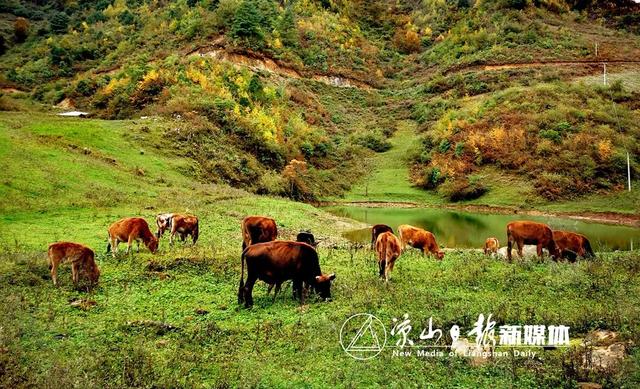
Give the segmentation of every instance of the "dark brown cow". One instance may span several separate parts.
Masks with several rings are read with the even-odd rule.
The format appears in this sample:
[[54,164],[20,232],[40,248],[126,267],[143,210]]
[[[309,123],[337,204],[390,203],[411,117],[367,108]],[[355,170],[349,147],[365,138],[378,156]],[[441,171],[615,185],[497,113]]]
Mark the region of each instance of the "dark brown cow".
[[48,256],[49,266],[53,284],[57,286],[57,269],[60,263],[71,262],[72,274],[73,285],[77,285],[81,272],[88,279],[91,285],[97,284],[100,272],[96,263],[94,252],[88,247],[81,244],[70,242],[58,242],[48,245]]
[[407,244],[420,250],[424,254],[433,254],[437,259],[442,260],[444,256],[444,252],[439,248],[434,235],[430,232],[419,228],[408,225],[400,225],[398,228],[400,238],[403,250],[406,249]]
[[389,226],[384,224],[377,224],[372,227],[371,232],[371,249],[374,250],[377,239],[379,235],[385,232],[389,232],[394,233],[393,229]]
[[546,248],[554,259],[559,258],[560,254],[554,241],[552,231],[548,225],[530,221],[516,221],[507,224],[507,257],[510,262],[512,259],[512,249],[513,243],[516,243],[519,256],[523,257],[522,251],[524,244],[536,245],[536,250],[538,257],[542,257],[543,253],[541,249]]
[[380,234],[376,241],[376,251],[378,258],[379,273],[380,277],[384,277],[386,283],[388,282],[389,274],[393,269],[395,262],[399,257],[401,253],[401,241],[392,233],[388,231]]
[[277,228],[275,220],[271,218],[260,216],[249,216],[244,218],[241,225],[243,238],[243,246],[242,244],[243,251],[249,246],[253,244],[274,241],[277,237]]
[[567,251],[575,253],[577,256],[581,256],[585,258],[595,258],[595,255],[592,249],[589,241],[586,236],[574,232],[554,230],[553,233],[553,239],[557,247],[562,253],[562,258],[567,258],[571,260],[575,260],[571,254],[566,254]]
[[498,252],[499,246],[500,248],[498,239],[494,237],[491,237],[486,239],[484,247],[484,254],[486,255],[491,254],[495,254]]
[[142,218],[132,217],[134,218],[124,218],[112,224],[108,230],[109,238],[109,242],[107,246],[107,253],[113,249],[112,254],[114,258],[118,250],[118,246],[120,242],[127,242],[127,249],[126,253],[129,254],[133,242],[136,241],[137,245],[137,251],[139,252],[140,241],[142,241],[149,250],[153,253],[157,252],[158,244],[158,240],[151,231],[146,221]]
[[[335,274],[326,275],[321,272],[317,253],[313,247],[305,243],[288,241],[273,241],[264,243],[259,243],[249,246],[243,251],[241,259],[241,278],[238,293],[238,303],[245,303],[246,308],[253,305],[252,290],[255,282],[259,279],[269,284],[279,285],[288,280],[293,280],[293,293],[303,304],[303,283],[313,287],[323,299],[331,298],[330,289],[331,281],[335,278]],[[245,261],[247,269],[247,280],[244,284],[244,273]]]

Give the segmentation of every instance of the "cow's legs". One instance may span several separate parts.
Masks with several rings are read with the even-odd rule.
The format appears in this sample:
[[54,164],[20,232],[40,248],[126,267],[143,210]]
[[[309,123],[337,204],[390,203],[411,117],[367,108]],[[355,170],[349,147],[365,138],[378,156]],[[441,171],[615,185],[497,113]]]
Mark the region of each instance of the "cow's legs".
[[[275,285],[275,289],[273,298],[273,302],[277,301],[276,300],[276,298],[281,289],[281,283],[276,283]],[[269,294],[269,292],[273,286],[273,284],[271,284],[269,288],[268,292]]]
[[118,251],[118,246],[119,242],[117,238],[113,238],[112,240],[110,237],[110,241],[112,250],[112,257],[115,258]]
[[379,276],[382,277],[384,276],[384,271],[386,264],[385,260],[383,259],[382,259],[378,261],[379,271]]
[[524,242],[520,241],[517,241],[516,244],[517,244],[517,248],[518,254],[520,258],[523,258],[523,252]]
[[53,259],[51,259],[51,267],[50,271],[52,279],[54,286],[57,286],[57,270],[58,262]]
[[72,262],[72,267],[71,265],[72,272],[72,276],[73,284],[76,285],[77,285],[79,278],[79,265],[78,263],[79,259],[76,259],[78,260]]
[[257,280],[257,278],[255,274],[248,273],[247,276],[247,280],[244,286],[244,291],[243,289],[244,294],[245,306],[247,308],[251,307],[253,304],[252,294],[252,290],[254,285]]
[[509,238],[507,242],[507,258],[509,262],[512,262],[512,240]]
[[302,304],[304,304],[303,297],[303,282],[300,280],[293,280],[293,292],[294,298],[298,299],[301,303]]
[[126,253],[127,255],[130,254],[131,250],[131,247],[133,243],[133,236],[131,235],[128,239],[127,245],[127,249]]
[[536,247],[536,252],[538,257],[541,258],[542,258],[543,253],[542,250],[542,244],[540,243],[538,243]]
[[136,239],[137,249],[137,253],[141,252],[140,251],[140,240]]

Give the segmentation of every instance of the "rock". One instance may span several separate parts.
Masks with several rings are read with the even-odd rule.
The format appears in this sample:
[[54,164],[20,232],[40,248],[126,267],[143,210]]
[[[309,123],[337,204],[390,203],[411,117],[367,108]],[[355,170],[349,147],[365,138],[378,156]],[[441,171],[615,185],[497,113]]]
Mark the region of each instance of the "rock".
[[619,341],[619,334],[613,331],[607,330],[595,330],[588,334],[584,342],[584,343],[588,345],[601,346],[608,346],[614,343]]
[[451,349],[458,356],[470,358],[470,364],[473,366],[480,366],[485,364],[489,362],[489,356],[484,355],[484,353],[490,353],[491,349],[489,346],[480,346],[475,343],[470,343],[467,339],[461,338],[452,343]]
[[608,370],[615,369],[624,358],[626,355],[626,345],[620,342],[612,344],[607,347],[603,346],[597,347],[591,350],[590,356],[586,354],[583,358],[583,365],[589,369]]
[[86,311],[97,305],[97,302],[93,300],[87,299],[75,299],[69,302],[72,307],[75,307]]
[[602,385],[596,383],[590,382],[578,382],[578,388],[583,389],[602,389]]

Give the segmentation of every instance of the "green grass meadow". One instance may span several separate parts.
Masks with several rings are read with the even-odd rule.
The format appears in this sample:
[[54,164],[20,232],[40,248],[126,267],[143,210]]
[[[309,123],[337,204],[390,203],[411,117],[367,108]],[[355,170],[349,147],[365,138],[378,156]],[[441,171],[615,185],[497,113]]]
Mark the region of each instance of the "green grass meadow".
[[[581,357],[579,349],[538,350],[536,358],[496,358],[481,366],[472,366],[466,358],[394,357],[388,349],[370,361],[358,361],[345,354],[339,343],[340,327],[351,314],[374,313],[390,329],[394,319],[409,313],[416,337],[432,316],[436,326],[445,330],[457,323],[465,336],[479,315],[491,313],[498,324],[562,324],[570,326],[574,341],[594,329],[611,329],[638,345],[640,329],[640,252],[601,253],[596,260],[572,264],[525,260],[510,264],[474,251],[450,250],[441,263],[410,250],[398,260],[388,285],[379,280],[372,251],[345,241],[340,233],[363,226],[352,220],[338,218],[312,206],[274,197],[263,197],[218,185],[207,185],[191,179],[189,163],[162,146],[162,132],[172,124],[165,121],[109,121],[60,118],[43,114],[1,113],[0,120],[0,387],[205,387],[408,387],[505,388],[574,387],[578,381],[596,381],[608,387],[637,387],[640,383],[640,354],[635,347],[617,371],[587,371],[574,369]],[[293,299],[287,283],[274,303],[261,282],[254,288],[255,306],[249,310],[237,304],[241,244],[240,219],[249,214],[265,214],[277,219],[281,238],[291,238],[301,229],[309,227],[320,241],[319,254],[323,271],[338,274],[332,289],[333,302],[320,302],[311,295],[303,306]],[[201,218],[201,238],[195,247],[178,244],[171,249],[165,236],[155,256],[142,247],[140,252],[113,258],[105,253],[107,225],[121,217],[139,215],[152,222],[155,214],[167,211],[192,212]],[[90,292],[74,289],[68,265],[59,270],[60,287],[53,287],[46,262],[46,245],[59,239],[85,243],[96,251],[101,274],[99,286]],[[83,309],[70,304],[79,299],[95,300],[95,306]]]

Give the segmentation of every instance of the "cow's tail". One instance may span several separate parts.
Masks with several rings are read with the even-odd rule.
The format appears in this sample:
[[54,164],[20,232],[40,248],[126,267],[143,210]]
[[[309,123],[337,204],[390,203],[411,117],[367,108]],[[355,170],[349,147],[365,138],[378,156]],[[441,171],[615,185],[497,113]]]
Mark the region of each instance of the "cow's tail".
[[243,252],[241,256],[241,275],[238,292],[238,304],[240,304],[244,302],[244,272],[245,256],[245,252],[243,249]]
[[511,229],[511,228],[508,224],[507,229],[507,258],[510,262],[511,261],[512,255],[512,249],[513,239]]
[[195,245],[196,241],[197,242],[199,235],[199,222],[200,221],[196,220],[194,229],[192,233],[193,244]]
[[584,239],[584,243],[583,241],[585,252],[586,250],[585,257],[586,258],[596,258],[595,254],[592,249],[592,248],[588,239]]

